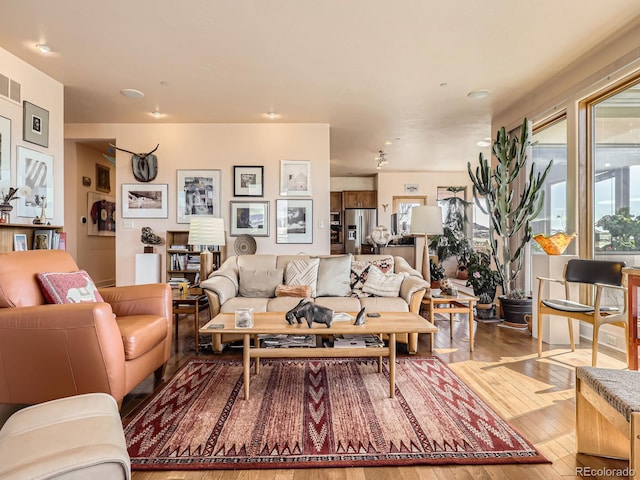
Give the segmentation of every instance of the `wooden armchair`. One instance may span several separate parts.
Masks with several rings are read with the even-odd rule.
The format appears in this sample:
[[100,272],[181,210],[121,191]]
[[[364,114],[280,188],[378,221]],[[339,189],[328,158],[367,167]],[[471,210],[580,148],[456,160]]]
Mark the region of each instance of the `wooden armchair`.
[[[575,346],[572,319],[576,319],[593,325],[592,367],[595,367],[597,362],[598,336],[600,327],[605,324],[612,324],[625,328],[625,340],[627,336],[628,325],[627,312],[627,295],[623,295],[623,308],[604,306],[603,293],[606,288],[626,292],[626,288],[623,284],[622,268],[626,266],[624,262],[579,259],[571,259],[565,267],[564,279],[555,279],[539,277],[538,304],[537,320],[538,324],[538,358],[542,353],[542,316],[546,314],[562,316],[568,318],[568,324],[571,350],[575,352]],[[588,304],[579,303],[570,299],[570,287],[571,283],[591,285],[595,290],[593,304]],[[545,299],[543,295],[545,282],[556,282],[565,285],[565,299]]]

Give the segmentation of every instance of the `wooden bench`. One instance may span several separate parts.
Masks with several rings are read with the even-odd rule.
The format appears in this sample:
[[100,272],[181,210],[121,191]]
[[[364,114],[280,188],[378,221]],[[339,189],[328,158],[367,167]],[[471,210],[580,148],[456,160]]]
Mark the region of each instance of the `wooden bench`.
[[578,453],[629,460],[630,474],[629,479],[640,479],[640,474],[635,469],[640,466],[640,387],[640,372],[634,371],[589,367],[576,367],[576,447]]

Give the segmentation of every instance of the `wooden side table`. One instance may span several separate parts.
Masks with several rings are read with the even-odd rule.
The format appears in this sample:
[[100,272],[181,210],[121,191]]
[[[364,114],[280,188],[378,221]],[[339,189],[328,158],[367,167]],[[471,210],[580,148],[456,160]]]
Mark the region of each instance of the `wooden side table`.
[[638,324],[638,290],[640,287],[640,267],[624,267],[621,272],[627,275],[627,299],[628,321],[628,326],[627,330],[628,334],[628,366],[629,370],[638,370],[638,347],[640,343]]
[[201,288],[196,287],[190,289],[188,295],[182,295],[177,288],[172,290],[172,305],[174,318],[175,328],[176,350],[178,347],[178,322],[180,314],[194,314],[194,342],[196,355],[199,355],[199,312],[209,307],[206,295]]
[[[460,292],[457,296],[450,296],[441,294],[439,289],[431,289],[431,291],[425,295],[422,301],[422,306],[429,311],[429,321],[435,325],[435,313],[449,314],[450,320],[450,338],[453,338],[454,322],[454,313],[460,313],[467,314],[469,321],[469,337],[470,351],[474,352],[474,315],[473,310],[474,304],[478,299],[477,297]],[[431,340],[431,351],[434,351],[434,336],[432,333]]]

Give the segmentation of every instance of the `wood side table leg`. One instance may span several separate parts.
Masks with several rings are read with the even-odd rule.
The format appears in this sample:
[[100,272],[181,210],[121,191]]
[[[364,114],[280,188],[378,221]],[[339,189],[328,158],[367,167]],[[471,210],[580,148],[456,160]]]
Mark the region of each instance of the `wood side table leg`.
[[474,352],[474,324],[473,305],[473,301],[470,300],[468,303],[469,307],[468,315],[469,317],[469,336],[470,348],[470,352]]
[[392,332],[389,336],[389,372],[390,394],[390,398],[395,398],[395,378],[396,356],[396,334]]
[[[450,320],[450,338],[453,339],[454,325],[454,313],[449,312]],[[449,305],[449,308],[451,308],[451,305]]]
[[195,301],[194,324],[194,334],[195,354],[199,356],[199,302],[197,298]]
[[250,372],[250,334],[245,334],[243,338],[243,369],[244,389],[244,393],[245,401],[249,399]]
[[[255,364],[255,374],[258,375],[260,371],[260,360],[259,356],[254,358]],[[255,336],[254,337],[254,344],[255,348],[259,348],[260,344],[260,341],[257,335]]]

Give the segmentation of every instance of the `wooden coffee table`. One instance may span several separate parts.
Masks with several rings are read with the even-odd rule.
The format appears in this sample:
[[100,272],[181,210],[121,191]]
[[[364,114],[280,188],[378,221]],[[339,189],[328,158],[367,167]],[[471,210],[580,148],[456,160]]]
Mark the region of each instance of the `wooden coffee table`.
[[[422,306],[429,310],[429,318],[431,323],[435,325],[435,314],[438,313],[448,314],[450,319],[450,338],[453,338],[454,324],[454,313],[460,313],[467,314],[469,323],[469,337],[470,351],[474,352],[474,316],[473,307],[478,298],[472,295],[460,292],[456,296],[452,296],[441,294],[439,289],[433,289],[425,295],[422,301]],[[431,349],[433,350],[434,344],[432,335],[431,340]]]
[[[389,360],[390,397],[394,399],[395,391],[396,334],[408,333],[427,333],[434,334],[438,329],[424,318],[416,314],[407,312],[395,313],[381,313],[380,318],[367,318],[364,325],[354,326],[352,321],[334,321],[329,329],[323,324],[313,324],[312,328],[308,327],[306,322],[289,325],[285,319],[283,312],[254,313],[254,326],[250,328],[235,328],[235,313],[223,313],[218,315],[200,329],[200,333],[209,334],[235,333],[243,335],[244,398],[249,399],[250,365],[251,358],[255,358],[256,375],[259,371],[259,358],[305,358],[310,356],[324,358],[347,357],[378,357],[379,371],[382,372],[382,358],[386,356]],[[261,348],[257,345],[251,349],[251,337],[259,334],[318,335],[388,334],[388,347],[321,348]],[[222,324],[223,328],[211,328],[211,324]],[[350,312],[354,317],[356,313]]]

